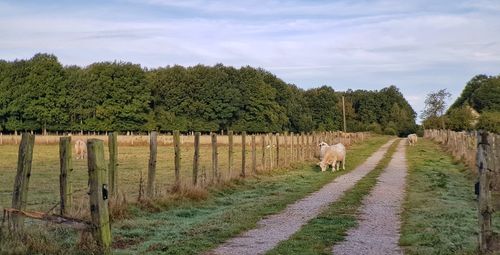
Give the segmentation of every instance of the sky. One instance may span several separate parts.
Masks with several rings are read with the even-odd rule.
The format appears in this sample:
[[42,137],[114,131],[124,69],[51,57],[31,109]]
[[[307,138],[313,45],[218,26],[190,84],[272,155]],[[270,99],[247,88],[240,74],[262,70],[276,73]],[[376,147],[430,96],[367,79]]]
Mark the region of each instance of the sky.
[[398,87],[417,113],[422,112],[426,94],[444,88],[453,94],[448,103],[453,102],[470,79],[476,74],[500,75],[500,0],[450,0],[434,1],[354,0],[348,1],[300,0],[252,0],[242,1],[168,0],[56,1],[40,0],[36,1],[0,0],[0,60],[28,59],[38,52],[55,54],[63,65],[88,65],[94,62],[115,60],[137,63],[149,68],[178,64],[188,66],[199,64],[212,65],[220,63],[237,67],[249,65],[266,69],[285,81],[305,89],[327,85],[339,91],[350,89],[379,89],[391,85]]

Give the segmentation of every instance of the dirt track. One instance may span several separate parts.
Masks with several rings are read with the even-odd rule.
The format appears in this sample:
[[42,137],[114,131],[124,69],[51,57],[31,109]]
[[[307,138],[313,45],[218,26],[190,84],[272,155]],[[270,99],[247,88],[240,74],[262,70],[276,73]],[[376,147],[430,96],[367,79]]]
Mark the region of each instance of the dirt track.
[[345,191],[351,188],[361,179],[375,167],[394,140],[390,140],[362,164],[350,172],[338,177],[330,183],[326,185],[318,191],[290,205],[282,212],[268,217],[257,223],[257,228],[248,231],[235,238],[234,237],[207,254],[237,254],[241,255],[250,254],[262,254],[274,248],[279,242],[287,239],[311,219],[317,216],[325,207],[339,199]]
[[342,254],[350,255],[361,254],[365,255],[370,254],[403,254],[402,250],[398,246],[400,223],[400,215],[401,205],[404,198],[405,179],[407,172],[407,166],[405,154],[406,146],[405,148],[406,139],[400,141],[397,150],[394,154],[388,166],[380,176],[377,184],[369,195],[364,199],[358,227],[351,229],[345,241],[333,247],[333,254],[337,255]]

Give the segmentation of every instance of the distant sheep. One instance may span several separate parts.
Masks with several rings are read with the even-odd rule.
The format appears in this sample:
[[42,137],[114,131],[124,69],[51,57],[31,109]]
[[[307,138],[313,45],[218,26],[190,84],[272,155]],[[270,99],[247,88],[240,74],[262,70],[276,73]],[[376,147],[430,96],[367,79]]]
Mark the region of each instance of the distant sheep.
[[87,155],[87,148],[86,143],[82,140],[77,140],[75,143],[76,160],[77,159],[84,159]]
[[416,134],[412,134],[408,135],[408,143],[410,146],[414,146],[417,142],[418,138]]

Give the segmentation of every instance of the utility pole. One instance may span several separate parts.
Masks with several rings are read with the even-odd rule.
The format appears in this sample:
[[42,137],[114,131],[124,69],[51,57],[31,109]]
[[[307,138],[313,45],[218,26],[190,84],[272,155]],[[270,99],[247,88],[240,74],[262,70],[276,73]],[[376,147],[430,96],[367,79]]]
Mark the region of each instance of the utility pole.
[[342,100],[343,112],[343,119],[344,133],[346,132],[346,123],[345,108],[345,103],[344,96],[342,96]]

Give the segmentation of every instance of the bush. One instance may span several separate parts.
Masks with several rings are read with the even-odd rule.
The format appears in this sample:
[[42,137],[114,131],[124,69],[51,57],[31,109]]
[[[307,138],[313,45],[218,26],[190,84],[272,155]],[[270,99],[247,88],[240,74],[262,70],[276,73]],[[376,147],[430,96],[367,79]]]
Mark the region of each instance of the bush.
[[499,134],[500,134],[500,112],[484,112],[479,116],[479,121],[477,125],[477,129],[482,129]]
[[384,130],[384,134],[387,135],[397,135],[397,134],[396,130],[390,127],[386,127]]
[[475,119],[475,118],[471,110],[471,108],[464,107],[460,107],[460,108],[451,109],[447,115],[448,115],[446,121],[446,126],[447,128],[455,131],[472,130],[474,125]]
[[379,124],[375,122],[374,122],[369,125],[368,124],[367,130],[378,134],[382,134],[382,129],[380,125],[381,124]]

